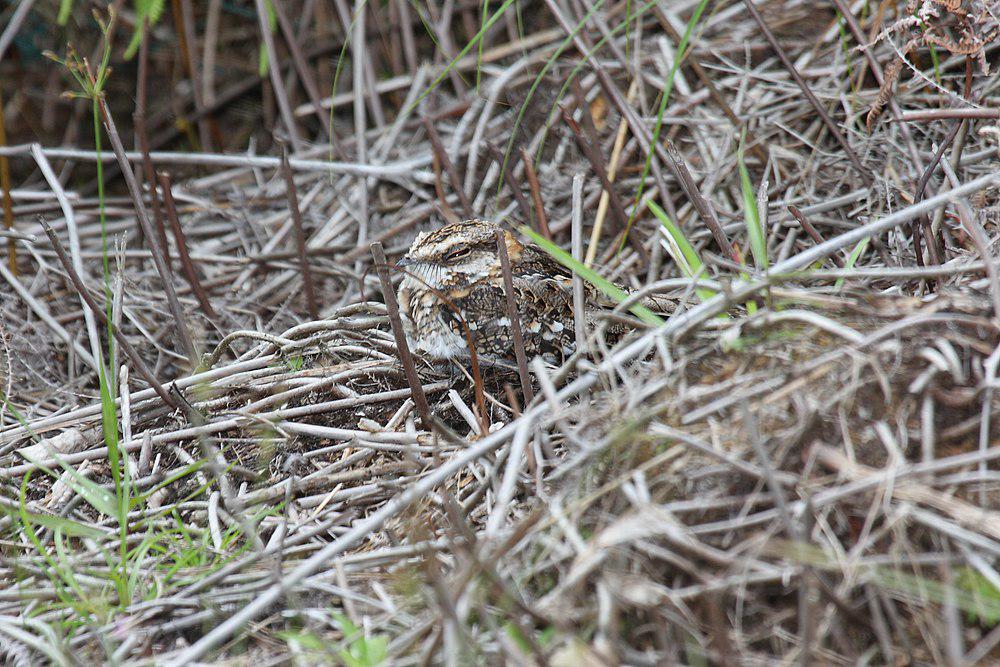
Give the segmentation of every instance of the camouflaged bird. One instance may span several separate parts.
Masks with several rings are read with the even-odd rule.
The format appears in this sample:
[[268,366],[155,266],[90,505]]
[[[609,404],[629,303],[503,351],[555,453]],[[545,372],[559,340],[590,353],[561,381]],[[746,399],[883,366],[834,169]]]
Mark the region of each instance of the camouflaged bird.
[[[397,293],[408,344],[418,353],[438,360],[468,357],[468,347],[460,316],[467,323],[479,354],[506,360],[514,360],[512,324],[508,316],[502,269],[497,250],[496,231],[501,229],[506,245],[526,355],[530,359],[538,354],[548,363],[558,363],[573,353],[576,347],[572,298],[572,273],[534,245],[521,243],[513,235],[494,223],[481,220],[468,220],[418,235],[407,253],[396,265],[407,272]],[[595,310],[611,309],[615,304],[587,285],[588,322],[593,323]],[[620,324],[612,324],[609,333],[615,337],[625,331]]]

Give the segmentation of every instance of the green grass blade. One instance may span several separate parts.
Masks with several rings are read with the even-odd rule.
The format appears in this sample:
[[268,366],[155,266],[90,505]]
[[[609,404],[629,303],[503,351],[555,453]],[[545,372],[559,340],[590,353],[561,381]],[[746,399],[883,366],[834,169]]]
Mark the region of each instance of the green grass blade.
[[[668,245],[668,251],[686,278],[697,280],[699,276],[705,275],[705,267],[698,253],[686,238],[683,232],[655,202],[648,201],[649,208],[660,221],[667,233]],[[696,287],[695,292],[702,301],[712,298],[717,293],[709,289]]]
[[[660,95],[660,102],[652,136],[652,146],[658,146],[663,123],[663,119],[676,75],[683,60],[692,34],[710,0],[702,0],[698,5],[687,25],[681,40],[676,50],[674,59]],[[635,204],[629,219],[627,228],[622,240],[623,247],[634,220],[652,164],[654,151],[650,150],[646,157],[637,192],[635,198]]]
[[[560,263],[584,279],[610,298],[620,303],[626,300],[629,296],[626,292],[581,263],[560,247],[526,226],[521,226],[520,231],[527,236]],[[651,310],[640,304],[633,304],[628,309],[645,323],[654,326],[659,326],[665,323],[663,319]]]
[[446,78],[459,61],[467,55],[483,38],[486,33],[504,14],[509,7],[514,4],[515,0],[506,0],[482,25],[480,29],[472,38],[446,66],[411,105],[411,107],[403,112],[405,114],[410,112]]
[[[479,94],[481,82],[481,75],[484,44],[484,40],[480,38],[477,48],[476,78],[475,85],[476,94]],[[483,0],[481,11],[481,27],[483,26],[489,11],[489,0]]]
[[758,211],[755,190],[751,182],[744,160],[745,134],[744,130],[738,150],[738,168],[740,177],[745,221],[752,254],[758,270],[765,271],[769,268],[766,245],[766,233],[761,222]]
[[96,540],[104,538],[106,534],[102,531],[86,524],[59,516],[32,512],[22,507],[20,513],[0,503],[0,512],[12,518],[28,518],[32,524],[36,524],[53,531],[58,530],[67,535],[75,537],[84,537]]
[[73,0],[60,0],[59,13],[58,11],[57,21],[58,25],[65,26],[67,23],[72,10]]
[[[863,254],[867,248],[870,238],[864,238],[856,244],[845,263],[844,269],[852,269]],[[845,278],[839,278],[835,283],[835,288],[840,289],[844,286]]]
[[74,468],[57,457],[54,458],[60,466],[66,471],[67,477],[61,478],[55,471],[22,452],[21,454],[26,460],[45,472],[55,479],[60,479],[82,497],[89,504],[100,512],[110,517],[118,517],[117,501],[113,494],[82,474]]
[[[268,74],[270,65],[269,60],[269,55],[266,48],[266,45],[262,42],[259,47],[258,66],[258,75],[263,78]],[[267,15],[267,24],[269,32],[274,33],[277,25],[277,17],[270,0],[264,0],[264,4]]]

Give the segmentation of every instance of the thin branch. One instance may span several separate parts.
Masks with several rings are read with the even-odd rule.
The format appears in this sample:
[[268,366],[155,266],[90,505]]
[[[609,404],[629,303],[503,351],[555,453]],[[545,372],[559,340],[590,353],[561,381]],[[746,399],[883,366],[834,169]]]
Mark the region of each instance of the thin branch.
[[495,231],[498,256],[500,260],[503,277],[507,314],[511,324],[512,339],[524,401],[524,406],[529,406],[534,397],[528,372],[520,317],[515,299],[515,294],[505,233],[499,229]]
[[163,195],[163,202],[166,213],[175,241],[185,277],[205,315],[210,320],[217,320],[217,315],[199,279],[188,251],[187,240],[179,220],[176,207],[172,193],[172,186],[170,176],[165,172],[159,172],[158,177],[158,182]]
[[137,218],[145,237],[150,240],[151,251],[156,269],[159,274],[171,313],[174,318],[174,326],[183,347],[193,367],[198,365],[198,354],[187,321],[186,316],[177,296],[171,273],[158,243],[151,240],[158,238],[154,234],[135,176],[129,165],[121,139],[105,100],[102,96],[99,101],[104,124],[133,202]]
[[[39,222],[43,228],[59,260],[70,279],[74,287],[86,305],[101,324],[105,326],[109,325],[105,312],[94,300],[92,296],[73,266],[72,261],[59,240],[55,232],[44,218],[39,217]],[[109,327],[118,343],[125,352],[135,368],[143,377],[165,404],[174,409],[178,407],[176,403],[160,382],[156,378],[124,334],[117,327]]]
[[376,269],[380,281],[389,319],[399,355],[400,361],[403,366],[406,378],[411,390],[411,395],[418,413],[425,428],[431,429],[432,419],[429,405],[423,390],[406,337],[399,311],[395,293],[389,273],[389,269],[383,248],[380,242],[375,242],[370,245]]
[[287,147],[282,146],[282,171],[286,187],[286,194],[295,229],[297,252],[310,318],[314,320],[319,319],[319,309],[311,271],[306,250],[306,239],[299,206],[296,188],[288,159]]

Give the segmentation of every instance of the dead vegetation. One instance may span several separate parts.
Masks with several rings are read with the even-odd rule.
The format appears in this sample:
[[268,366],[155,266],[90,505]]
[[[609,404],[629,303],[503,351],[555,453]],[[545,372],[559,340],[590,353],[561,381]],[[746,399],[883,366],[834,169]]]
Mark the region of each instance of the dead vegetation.
[[[81,2],[57,31],[55,3],[15,3],[0,12],[1,165],[7,244],[0,280],[0,653],[6,663],[224,664],[979,664],[1000,657],[997,370],[1000,365],[1000,282],[995,267],[998,205],[996,36],[1000,6],[992,2],[760,2],[580,3],[573,0],[498,3],[176,2],[154,17],[132,60],[123,55],[147,5],[114,3],[109,76],[93,105],[86,88],[100,85],[104,38]],[[517,368],[401,364],[371,244],[397,259],[417,231],[473,215],[533,228],[622,286],[679,304],[662,326],[647,326],[620,308],[637,330],[612,348],[597,335],[561,369],[526,360],[531,387],[522,387]],[[64,57],[63,36],[89,58],[64,65],[34,57],[46,48]],[[66,88],[84,96],[56,101]]]

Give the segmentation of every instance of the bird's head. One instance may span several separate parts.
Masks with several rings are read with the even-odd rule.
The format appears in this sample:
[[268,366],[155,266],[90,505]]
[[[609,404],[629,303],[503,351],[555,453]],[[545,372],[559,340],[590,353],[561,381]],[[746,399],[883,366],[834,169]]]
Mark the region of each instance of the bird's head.
[[511,263],[520,258],[523,247],[511,233],[492,222],[477,219],[447,225],[431,232],[419,233],[407,253],[396,265],[412,274],[431,287],[438,289],[452,286],[458,283],[474,283],[483,279],[498,276],[501,270],[497,247],[496,232],[501,230]]

